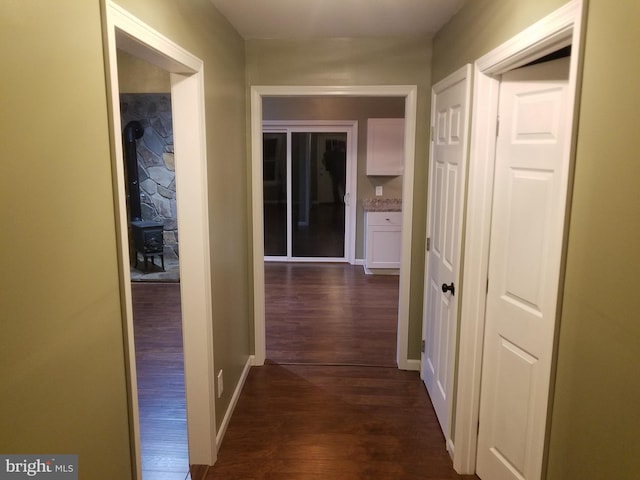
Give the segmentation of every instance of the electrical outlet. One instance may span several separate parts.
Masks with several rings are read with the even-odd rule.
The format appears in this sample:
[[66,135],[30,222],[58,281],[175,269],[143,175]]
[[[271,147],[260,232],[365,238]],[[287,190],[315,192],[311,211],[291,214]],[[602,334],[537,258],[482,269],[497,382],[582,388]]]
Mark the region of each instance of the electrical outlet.
[[223,382],[223,372],[224,371],[220,370],[217,376],[217,394],[218,398],[220,398],[223,392],[224,387]]
[[382,196],[383,194],[383,187],[381,186],[376,186],[375,191],[375,195],[378,196]]

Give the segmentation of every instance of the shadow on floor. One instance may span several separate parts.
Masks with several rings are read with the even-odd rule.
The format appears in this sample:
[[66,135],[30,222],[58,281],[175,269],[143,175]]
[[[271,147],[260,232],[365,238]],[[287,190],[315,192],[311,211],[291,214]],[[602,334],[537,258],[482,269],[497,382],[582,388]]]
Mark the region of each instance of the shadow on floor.
[[165,258],[165,270],[159,265],[160,261],[158,258],[153,264],[150,260],[145,267],[145,263],[139,260],[137,267],[131,267],[131,280],[134,282],[180,282],[179,261],[177,258]]

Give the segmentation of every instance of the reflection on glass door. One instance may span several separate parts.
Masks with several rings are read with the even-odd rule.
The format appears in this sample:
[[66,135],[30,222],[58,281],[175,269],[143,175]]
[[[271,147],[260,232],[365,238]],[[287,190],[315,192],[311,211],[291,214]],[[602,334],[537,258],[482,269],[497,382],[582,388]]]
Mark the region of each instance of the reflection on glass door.
[[289,131],[285,132],[264,132],[263,137],[264,206],[265,256],[293,259],[345,261],[345,202],[347,167],[347,132],[329,132]]
[[288,193],[287,170],[287,133],[277,132],[264,132],[263,137],[263,195],[265,256],[287,256],[287,204]]

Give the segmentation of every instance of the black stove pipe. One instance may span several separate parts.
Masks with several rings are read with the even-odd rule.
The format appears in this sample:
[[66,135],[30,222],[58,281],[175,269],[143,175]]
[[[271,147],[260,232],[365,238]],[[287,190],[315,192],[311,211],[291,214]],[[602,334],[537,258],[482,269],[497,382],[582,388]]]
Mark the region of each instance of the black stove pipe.
[[137,157],[137,153],[136,140],[142,137],[144,133],[144,129],[140,123],[134,120],[129,122],[123,129],[123,141],[126,177],[127,181],[127,199],[129,207],[130,217],[130,221],[138,221],[142,220],[141,211],[140,190]]

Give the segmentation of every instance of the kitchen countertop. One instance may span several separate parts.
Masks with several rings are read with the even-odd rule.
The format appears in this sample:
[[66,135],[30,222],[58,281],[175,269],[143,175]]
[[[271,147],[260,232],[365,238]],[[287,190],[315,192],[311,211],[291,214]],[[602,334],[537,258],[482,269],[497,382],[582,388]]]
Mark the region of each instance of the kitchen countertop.
[[383,198],[375,197],[373,198],[367,198],[362,200],[362,204],[365,212],[369,212],[402,211],[402,199],[396,198]]

